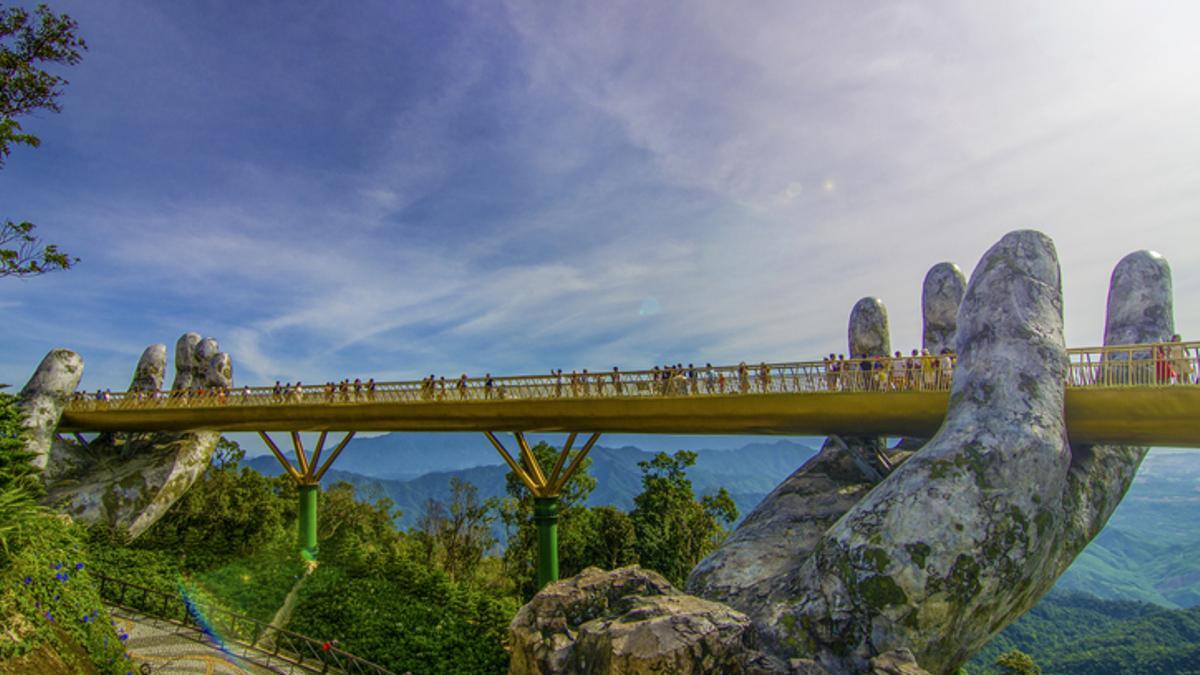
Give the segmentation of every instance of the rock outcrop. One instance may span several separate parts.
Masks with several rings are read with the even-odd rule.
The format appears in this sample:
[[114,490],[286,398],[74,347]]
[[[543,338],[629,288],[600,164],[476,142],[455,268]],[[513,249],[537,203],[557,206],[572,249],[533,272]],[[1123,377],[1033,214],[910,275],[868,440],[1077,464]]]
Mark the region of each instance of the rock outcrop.
[[[1064,413],[1066,360],[1060,273],[1053,243],[1039,232],[1021,231],[1008,234],[982,257],[966,287],[953,331],[958,360],[947,415],[939,432],[906,461],[879,479],[864,470],[852,449],[827,447],[772,492],[722,546],[691,573],[688,590],[739,609],[751,623],[727,649],[745,649],[740,672],[924,672],[952,672],[990,638],[1033,605],[1105,523],[1126,491],[1146,450],[1138,447],[1069,445]],[[1108,344],[1162,341],[1173,333],[1169,268],[1159,255],[1140,251],[1120,261],[1112,276],[1105,336]],[[542,626],[536,637],[544,644],[563,640],[556,628],[540,621],[539,597],[522,609],[522,624]],[[953,269],[943,269],[935,295],[953,297]],[[936,322],[943,340],[949,331],[949,301]],[[612,667],[587,668],[584,672],[624,672]],[[639,598],[624,596],[623,607],[637,606]],[[593,653],[590,663],[612,663]],[[514,646],[523,643],[514,623]],[[515,658],[513,672],[524,672]]]
[[677,673],[681,674],[725,672],[730,673],[746,672],[743,662],[747,655],[746,632],[750,624],[746,616],[724,605],[681,593],[660,575],[635,565],[608,572],[590,567],[574,577],[548,585],[531,602],[521,608],[511,625],[513,653],[509,671],[517,673]]
[[[133,434],[102,434],[87,443],[57,439],[55,431],[66,400],[77,387],[84,365],[78,355],[66,350],[51,351],[21,394],[32,447],[43,458],[39,464],[47,490],[46,502],[85,522],[105,522],[136,537],[154,523],[194,482],[207,466],[220,434],[216,432]],[[200,387],[229,386],[233,383],[230,357],[220,351],[216,341],[189,332],[177,343],[175,391]],[[149,393],[161,390],[166,369],[166,346],[160,344],[147,347],[136,366],[130,390]]]

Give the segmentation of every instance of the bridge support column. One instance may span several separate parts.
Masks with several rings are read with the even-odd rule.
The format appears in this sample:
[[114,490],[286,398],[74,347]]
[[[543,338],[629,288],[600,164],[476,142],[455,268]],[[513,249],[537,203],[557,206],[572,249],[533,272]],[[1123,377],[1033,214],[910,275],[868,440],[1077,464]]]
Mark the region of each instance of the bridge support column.
[[538,497],[534,499],[534,520],[537,528],[538,542],[537,575],[537,584],[539,589],[549,583],[557,580],[559,575],[557,535],[558,511],[559,503],[558,496],[553,497]]
[[307,561],[315,561],[317,553],[317,510],[319,483],[334,461],[354,436],[354,432],[348,432],[318,470],[318,465],[326,440],[327,432],[321,432],[316,447],[310,455],[305,452],[302,440],[298,432],[291,432],[292,441],[299,468],[292,465],[276,444],[266,433],[260,431],[259,435],[297,486],[299,491],[298,526],[298,544],[301,557]]
[[513,432],[520,449],[520,462],[514,459],[493,432],[483,432],[512,471],[530,492],[534,499],[534,521],[537,528],[538,544],[536,567],[536,577],[539,590],[547,584],[558,580],[559,567],[558,562],[557,531],[559,504],[559,496],[568,480],[576,473],[593,446],[600,437],[600,433],[593,433],[584,445],[566,465],[578,432],[570,433],[548,478],[522,432]]
[[298,486],[299,490],[298,540],[301,556],[307,560],[315,560],[317,553],[317,509],[319,485],[315,484],[303,484]]

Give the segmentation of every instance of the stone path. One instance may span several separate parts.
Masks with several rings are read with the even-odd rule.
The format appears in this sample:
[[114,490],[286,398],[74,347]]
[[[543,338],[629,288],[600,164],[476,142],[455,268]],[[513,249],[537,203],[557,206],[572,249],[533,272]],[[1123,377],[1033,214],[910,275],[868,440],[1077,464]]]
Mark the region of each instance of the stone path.
[[[267,665],[268,657],[235,645],[230,645],[231,654],[216,649],[199,633],[161,620],[125,610],[112,608],[111,613],[118,626],[130,636],[126,645],[134,663],[141,667],[141,673],[202,673],[206,675],[270,675],[293,672],[289,664],[276,661]],[[296,668],[294,672],[304,672]]]

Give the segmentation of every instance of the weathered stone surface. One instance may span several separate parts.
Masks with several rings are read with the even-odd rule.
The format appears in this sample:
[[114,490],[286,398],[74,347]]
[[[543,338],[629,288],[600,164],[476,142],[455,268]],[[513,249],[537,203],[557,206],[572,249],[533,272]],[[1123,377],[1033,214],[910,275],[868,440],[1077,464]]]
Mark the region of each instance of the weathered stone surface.
[[[1063,538],[1066,543],[1059,552],[1055,576],[1065,571],[1080,550],[1102,529],[1130,486],[1137,470],[1148,451],[1149,447],[1072,444],[1071,463],[1064,499],[1065,520]],[[1105,331],[1105,345],[1132,344],[1167,341],[1174,333],[1172,276],[1167,260],[1155,252],[1139,251],[1127,255],[1115,267],[1110,280]]]
[[911,651],[907,649],[900,649],[887,652],[871,659],[869,665],[871,675],[928,675],[928,672],[919,666]]
[[[86,522],[106,522],[136,537],[156,521],[194,482],[207,466],[219,436],[217,432],[175,434],[102,434],[84,446],[76,442],[48,441],[49,461],[42,460],[43,477],[47,485],[47,502]],[[176,387],[186,381],[188,387],[231,386],[232,368],[228,354],[218,352],[215,339],[200,340],[198,334],[188,333],[179,340],[176,354],[191,349],[176,366]],[[52,401],[64,399],[77,383],[83,367],[77,356],[67,352],[69,358],[52,352],[26,388],[31,400]],[[153,345],[145,350],[136,368],[131,389],[151,392],[160,389],[165,366],[166,346]],[[39,417],[42,437],[52,439],[62,410],[61,403]],[[42,372],[48,362],[60,374],[49,377]],[[74,363],[73,380],[62,375]]]
[[840,437],[829,437],[819,452],[780,484],[744,519],[719,549],[708,556],[691,572],[686,585],[687,591],[705,598],[725,603],[751,616],[765,609],[769,594],[777,590],[768,582],[782,578],[805,561],[827,529],[876,485],[881,476],[874,470],[864,471],[863,464]]
[[851,358],[858,358],[878,356],[885,356],[891,353],[889,329],[887,311],[881,300],[871,297],[866,297],[859,300],[852,309],[849,320],[848,336],[849,348]]
[[942,262],[931,268],[924,279],[922,297],[923,329],[923,346],[933,354],[940,354],[944,348],[954,348],[954,339],[957,327],[957,319],[961,302],[966,289],[966,279],[961,269],[952,262]]
[[218,386],[228,388],[232,386],[233,377],[232,368],[232,362],[230,356],[225,353],[217,353],[207,361],[204,373],[204,380],[207,386]]
[[742,663],[747,651],[743,642],[750,623],[746,616],[728,607],[678,592],[659,574],[634,566],[607,572],[591,567],[574,577],[548,585],[517,613],[509,628],[513,654],[510,664],[510,673],[676,673],[747,672]]
[[1142,250],[1126,255],[1116,266],[1111,277],[1107,306],[1107,318],[1104,340],[1106,345],[1147,343],[1169,339],[1173,331],[1173,294],[1170,268],[1166,260],[1156,252]]
[[130,386],[131,391],[154,392],[161,390],[166,370],[166,347],[163,343],[149,346],[145,349],[136,367],[133,379]]
[[83,361],[78,354],[66,349],[55,349],[48,353],[19,395],[19,405],[25,415],[24,424],[26,431],[26,449],[34,455],[30,462],[39,470],[46,470],[58,423],[64,406],[78,386],[83,373]]
[[[766,607],[767,596],[776,590],[767,581],[780,578],[804,562],[823,533],[852,506],[889,473],[901,458],[889,458],[882,439],[877,437],[846,437],[830,436],[820,452],[789,476],[748,515],[720,548],[704,559],[690,574],[686,586],[689,592],[724,603],[752,615]],[[890,335],[886,309],[879,299],[867,297],[858,301],[851,311],[848,328],[849,353],[856,358],[888,355],[890,348]]]
[[175,364],[176,374],[172,386],[172,391],[179,391],[192,388],[197,379],[200,362],[197,358],[197,347],[201,344],[202,337],[196,333],[189,332],[180,337],[176,344],[175,357]]

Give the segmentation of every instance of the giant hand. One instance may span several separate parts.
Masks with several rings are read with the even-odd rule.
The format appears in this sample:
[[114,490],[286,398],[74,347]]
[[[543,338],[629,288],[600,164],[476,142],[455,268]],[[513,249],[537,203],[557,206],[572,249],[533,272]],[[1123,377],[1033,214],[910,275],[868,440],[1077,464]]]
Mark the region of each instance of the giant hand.
[[[952,333],[958,356],[945,422],[931,440],[881,452],[871,439],[831,438],[822,451],[766,497],[722,547],[694,569],[687,586],[691,593],[728,605],[698,605],[674,615],[660,607],[685,605],[674,590],[626,592],[617,585],[630,571],[611,573],[612,583],[585,572],[579,578],[550,586],[520,611],[512,626],[514,662],[548,673],[554,663],[591,664],[632,660],[681,672],[702,672],[713,658],[743,672],[892,672],[871,659],[908,649],[928,672],[952,672],[1009,623],[1035,604],[1106,522],[1128,488],[1147,447],[1070,445],[1064,407],[1067,369],[1060,272],[1052,241],[1036,231],[1010,232],[983,256],[963,293],[952,268],[942,269],[926,280],[926,293],[948,296],[926,305],[926,342],[942,343]],[[1104,342],[1111,345],[1167,341],[1173,333],[1170,270],[1161,256],[1143,251],[1125,257],[1112,273]],[[851,344],[886,344],[886,314],[860,302],[851,319]],[[957,322],[941,301],[961,293]],[[591,602],[602,590],[611,596],[603,607]],[[931,312],[939,330],[929,331]]]
[[[146,530],[191,486],[207,466],[219,436],[219,432],[103,434],[86,443],[64,440],[55,433],[64,406],[75,390],[83,373],[83,359],[67,349],[51,350],[19,396],[26,416],[28,447],[35,453],[34,465],[42,471],[47,490],[46,501],[85,522],[105,522],[136,537]],[[228,387],[232,384],[231,357],[221,352],[215,340],[187,332],[176,345],[174,392],[197,388]],[[147,347],[137,365],[130,390],[152,396],[161,389],[166,368],[166,347],[160,344]]]

